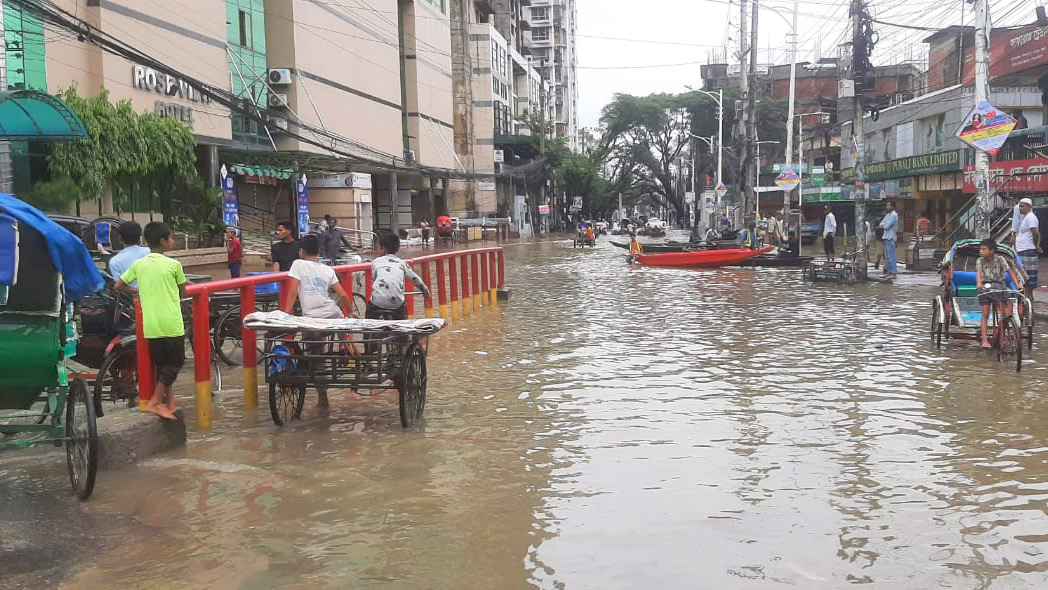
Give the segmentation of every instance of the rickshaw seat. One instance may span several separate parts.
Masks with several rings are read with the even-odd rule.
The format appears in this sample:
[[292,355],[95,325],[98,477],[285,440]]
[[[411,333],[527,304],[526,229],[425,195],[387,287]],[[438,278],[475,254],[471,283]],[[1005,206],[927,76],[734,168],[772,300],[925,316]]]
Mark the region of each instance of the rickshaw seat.
[[[0,306],[0,316],[16,312],[28,312],[58,314],[61,303],[58,272],[51,259],[47,241],[41,233],[23,223],[18,222],[17,227],[17,253],[17,273],[14,285],[10,286],[6,305]],[[5,244],[0,243],[0,258],[11,242]]]
[[[954,271],[952,285],[953,295],[960,297],[976,297],[978,288],[976,281],[976,272],[964,271]],[[1010,277],[1006,275],[1005,280],[1006,286],[1010,289],[1016,288]]]

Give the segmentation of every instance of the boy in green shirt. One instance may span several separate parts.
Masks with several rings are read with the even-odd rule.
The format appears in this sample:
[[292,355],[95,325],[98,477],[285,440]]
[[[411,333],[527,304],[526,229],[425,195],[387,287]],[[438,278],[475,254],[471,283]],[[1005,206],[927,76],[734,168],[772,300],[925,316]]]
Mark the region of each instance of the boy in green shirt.
[[[133,263],[127,271],[120,277],[115,286],[118,291],[138,295],[142,308],[143,330],[155,368],[157,382],[156,391],[144,410],[174,421],[175,404],[172,386],[185,361],[184,328],[180,299],[186,297],[186,280],[181,263],[163,254],[174,249],[174,238],[171,228],[162,222],[151,222],[145,226],[143,234],[150,249],[149,254]],[[131,286],[136,280],[138,288]]]

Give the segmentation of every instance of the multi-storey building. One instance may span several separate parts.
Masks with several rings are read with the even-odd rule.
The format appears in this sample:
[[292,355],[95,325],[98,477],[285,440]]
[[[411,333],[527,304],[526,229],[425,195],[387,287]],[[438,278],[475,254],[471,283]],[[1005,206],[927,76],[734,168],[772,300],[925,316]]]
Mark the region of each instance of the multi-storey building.
[[577,9],[575,0],[530,0],[530,46],[533,59],[538,63],[544,78],[553,85],[555,98],[555,128],[558,136],[563,137],[572,149],[578,149],[578,125],[577,48]]
[[[242,222],[268,229],[276,221],[295,217],[295,178],[307,172],[312,217],[333,213],[346,225],[397,229],[446,212],[450,176],[471,174],[460,166],[454,145],[451,27],[448,0],[357,0],[353,4],[299,0],[181,0],[176,3],[150,3],[148,9],[133,0],[55,0],[55,4],[96,30],[112,35],[166,66],[161,72],[103,50],[68,31],[42,26],[39,17],[22,13],[13,0],[0,0],[4,14],[3,88],[26,88],[55,93],[75,85],[81,95],[95,95],[105,88],[113,101],[128,101],[133,109],[176,118],[194,130],[200,175],[217,183],[221,165],[235,175]],[[16,190],[28,190],[43,165],[43,151],[15,142],[12,174],[0,162],[0,181],[14,180]],[[190,80],[241,99],[232,109],[192,87]]]

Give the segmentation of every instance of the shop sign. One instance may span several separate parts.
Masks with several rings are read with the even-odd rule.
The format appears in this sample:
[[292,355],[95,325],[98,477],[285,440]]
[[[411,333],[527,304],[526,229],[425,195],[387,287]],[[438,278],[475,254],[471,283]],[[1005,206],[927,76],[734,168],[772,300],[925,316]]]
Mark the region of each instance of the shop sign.
[[372,189],[372,178],[370,174],[366,173],[339,173],[337,174],[329,174],[315,175],[308,180],[308,188],[339,188]]
[[[807,163],[798,164],[794,163],[791,167],[795,172],[799,172],[801,174],[805,174],[809,171]],[[788,166],[784,163],[773,163],[772,168],[772,173],[781,173]]]
[[909,157],[900,159],[865,164],[867,181],[881,180],[895,178],[961,170],[962,150],[953,150],[944,152]]
[[488,192],[497,190],[497,185],[496,181],[494,177],[484,178],[478,179],[477,184],[477,191],[486,191]]
[[[1016,29],[994,29],[991,35],[990,44],[989,77],[993,79],[1025,71],[1048,63],[1048,28],[1035,24]],[[964,65],[965,72],[964,85],[971,85],[974,81],[974,48],[967,48]]]
[[[989,175],[989,185],[992,190],[1008,193],[1035,193],[1048,192],[1048,161],[1041,159],[994,162],[990,164]],[[976,193],[974,165],[964,166],[963,192],[971,194]]]
[[825,167],[822,166],[812,167],[811,181],[812,187],[821,187],[825,186],[826,178],[826,172]]
[[540,215],[550,215],[550,206],[548,205],[539,205],[538,207],[538,211]]

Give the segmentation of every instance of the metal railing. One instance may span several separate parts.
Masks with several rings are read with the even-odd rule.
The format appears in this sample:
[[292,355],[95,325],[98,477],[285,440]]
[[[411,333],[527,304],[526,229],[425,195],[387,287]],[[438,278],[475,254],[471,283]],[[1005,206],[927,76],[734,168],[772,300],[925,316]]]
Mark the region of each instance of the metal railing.
[[[497,307],[497,290],[505,286],[505,264],[503,248],[483,248],[473,250],[457,251],[424,256],[407,261],[430,289],[430,296],[422,299],[424,317],[438,316],[452,323],[476,313],[484,306]],[[192,328],[197,429],[208,429],[211,425],[212,370],[210,304],[211,296],[216,293],[238,291],[241,326],[245,316],[256,311],[256,286],[279,283],[281,310],[286,303],[288,274],[283,272],[189,285],[186,292],[192,299]],[[258,408],[257,339],[254,331],[242,327],[241,342],[245,406],[249,409]],[[143,323],[141,304],[135,301],[140,408],[152,397],[155,389],[154,369],[147,342],[142,331]],[[369,301],[372,288],[371,263],[334,266],[341,285],[353,297],[356,273],[364,273],[364,296]],[[408,296],[406,304],[408,318],[415,318],[417,296]]]

